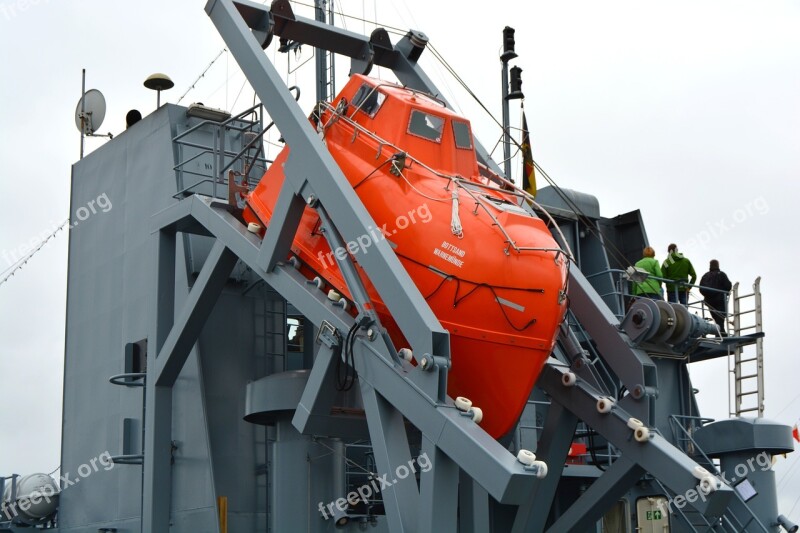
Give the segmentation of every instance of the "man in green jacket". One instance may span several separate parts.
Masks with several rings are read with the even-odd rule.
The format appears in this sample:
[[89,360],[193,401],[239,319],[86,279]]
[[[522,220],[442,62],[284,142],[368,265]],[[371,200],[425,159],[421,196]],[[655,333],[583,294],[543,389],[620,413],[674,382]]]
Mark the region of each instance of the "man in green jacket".
[[[689,285],[693,285],[698,278],[691,262],[680,253],[678,251],[677,245],[673,243],[668,246],[668,256],[661,267],[663,275],[663,277],[677,282],[686,283],[688,278]],[[668,302],[679,302],[685,306],[688,302],[688,295],[690,288],[676,283],[667,283],[666,287]]]
[[[645,297],[657,300],[663,300],[661,292],[661,281],[649,278],[641,282],[633,282],[633,295],[639,297]],[[655,250],[649,246],[643,250],[643,258],[638,261],[634,266],[638,269],[648,273],[650,276],[663,277],[659,263],[655,258]]]

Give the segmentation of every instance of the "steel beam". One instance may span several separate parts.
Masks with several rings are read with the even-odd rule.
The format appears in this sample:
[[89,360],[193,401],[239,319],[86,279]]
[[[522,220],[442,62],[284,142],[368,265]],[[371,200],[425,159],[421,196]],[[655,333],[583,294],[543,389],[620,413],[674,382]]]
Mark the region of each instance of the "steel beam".
[[422,444],[422,451],[430,465],[429,471],[420,471],[420,507],[418,515],[419,522],[418,531],[423,532],[457,532],[459,475],[460,471],[458,466],[429,439],[423,433]]
[[473,479],[462,470],[460,475],[459,492],[459,517],[460,533],[484,533],[490,530],[489,499],[488,493]]
[[326,417],[330,415],[336,393],[335,386],[335,367],[336,353],[333,348],[323,345],[319,350],[300,401],[293,416],[292,425],[301,433],[308,433],[308,428],[314,417]]
[[[464,416],[451,405],[439,404],[414,382],[413,377],[422,374],[433,376],[435,372],[424,372],[418,367],[394,364],[380,335],[371,342],[358,335],[355,353],[359,381],[372,387],[456,463],[482,486],[500,503],[518,504],[524,501],[524,495],[532,489],[535,478],[500,444],[492,438],[468,417]],[[161,214],[160,222],[167,225],[187,224],[186,217],[192,217],[206,231],[220,240],[259,276],[317,326],[326,321],[340,331],[346,331],[353,325],[353,318],[339,307],[333,306],[324,293],[310,286],[302,275],[289,265],[280,264],[269,274],[256,265],[259,249],[259,239],[245,229],[239,220],[222,207],[214,209],[215,201],[195,195],[182,201],[192,203],[191,209],[177,207]]]
[[594,523],[635,483],[640,479],[644,471],[638,464],[628,460],[623,456],[616,461],[600,478],[593,482],[589,489],[574,502],[569,508],[547,531],[552,533],[579,532],[589,531]]
[[[143,500],[141,533],[166,533],[169,529],[171,484],[171,453],[170,448],[171,436],[172,388],[155,386],[157,372],[155,364],[148,366],[145,395],[148,408],[145,418],[145,434],[143,470]],[[155,308],[151,327],[154,353],[158,353],[164,345],[174,321],[176,246],[176,236],[174,231],[168,229],[156,231],[154,238],[156,265]]]
[[416,519],[419,508],[419,491],[414,477],[399,478],[397,470],[402,464],[407,468],[413,464],[402,414],[398,411],[368,383],[360,381],[361,394],[364,404],[375,459],[382,475],[381,492],[387,517],[392,533],[417,532]]
[[[552,360],[545,367],[536,384],[550,395],[553,402],[561,405],[589,425],[618,449],[625,460],[635,463],[661,481],[664,485],[677,494],[683,494],[697,486],[698,482],[693,473],[698,464],[660,435],[651,430],[650,438],[645,442],[639,442],[633,439],[633,431],[627,425],[632,416],[617,404],[610,413],[602,414],[597,411],[597,401],[602,395],[580,380],[573,386],[563,386],[562,376],[567,371],[559,361]],[[720,488],[692,504],[694,508],[708,516],[722,516],[733,494],[733,489],[723,484]]]
[[555,497],[558,484],[561,478],[561,471],[566,461],[578,421],[577,417],[555,402],[549,406],[546,420],[542,430],[542,436],[537,449],[538,459],[544,461],[550,468],[550,474],[535,484],[534,488],[527,496],[526,500],[518,508],[513,527],[512,533],[525,533],[531,531],[543,531],[550,510]]
[[569,286],[570,308],[595,343],[603,359],[611,368],[630,393],[626,398],[627,408],[638,418],[647,423],[651,422],[651,400],[657,389],[657,374],[655,365],[646,352],[635,347],[626,334],[621,331],[619,321],[578,268],[571,268],[569,274]]
[[237,257],[218,239],[213,246],[187,299],[169,334],[155,360],[156,374],[155,386],[171,387],[180,373],[191,350],[194,345],[237,261]]
[[176,237],[174,229],[163,229],[155,231],[157,267],[156,271],[157,281],[156,286],[153,335],[156,358],[148,366],[148,374],[146,382],[146,401],[143,505],[142,516],[142,532],[168,533],[170,518],[172,418],[172,387],[237,260],[235,255],[218,240],[212,249],[177,319],[174,315],[176,260]]
[[[369,235],[369,229],[376,226],[372,218],[286,87],[280,75],[264,53],[259,43],[237,10],[237,3],[230,0],[210,0],[205,9],[262,102],[268,102],[271,116],[291,150],[287,164],[292,170],[286,174],[286,182],[294,181],[293,188],[297,190],[302,187],[304,196],[314,194],[329,213],[338,231],[346,241],[356,241],[359,236]],[[368,252],[359,250],[355,256],[372,281],[407,339],[411,339],[415,353],[449,356],[448,334],[441,325],[386,241],[381,240],[373,243]],[[308,27],[315,30],[305,32],[331,37],[318,22],[309,20]],[[248,9],[256,9],[258,5],[251,2],[237,2]],[[272,224],[267,232],[276,231],[280,225]],[[319,42],[311,45],[331,44]]]
[[277,263],[286,259],[290,252],[291,246],[305,208],[305,202],[286,181],[278,196],[273,214],[272,220],[281,222],[277,224],[268,224],[265,236],[259,253],[258,262],[259,266],[268,272],[272,271]]

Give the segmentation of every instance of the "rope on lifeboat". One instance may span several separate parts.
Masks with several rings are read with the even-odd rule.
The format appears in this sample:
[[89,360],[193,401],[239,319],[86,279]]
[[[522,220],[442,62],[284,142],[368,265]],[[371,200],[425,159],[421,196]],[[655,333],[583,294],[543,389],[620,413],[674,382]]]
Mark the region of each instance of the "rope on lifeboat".
[[[437,269],[436,271],[441,274],[443,278],[439,285],[428,295],[424,295],[424,299],[427,300],[435,296],[447,281],[456,280],[456,288],[453,299],[453,308],[457,307],[461,302],[481,288],[487,288],[491,291],[495,301],[508,324],[516,331],[522,332],[538,321],[535,317],[530,320],[521,327],[519,327],[513,323],[500,301],[495,289],[505,289],[544,294],[545,290],[541,288],[528,288],[497,286],[490,285],[482,282],[478,282],[460,278],[452,274],[448,274]],[[426,269],[432,268],[432,267],[403,254],[394,251],[398,257],[415,264]],[[467,283],[475,286],[464,294],[459,296],[461,282]]]
[[463,238],[463,229],[459,214],[459,208],[458,187],[454,187],[451,193],[452,201],[451,230],[452,234],[460,239]]

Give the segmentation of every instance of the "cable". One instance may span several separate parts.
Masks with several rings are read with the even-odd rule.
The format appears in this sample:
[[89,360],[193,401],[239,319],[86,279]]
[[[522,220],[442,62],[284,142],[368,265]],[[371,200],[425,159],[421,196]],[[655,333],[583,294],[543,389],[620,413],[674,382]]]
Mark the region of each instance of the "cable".
[[[534,159],[533,163],[535,167],[549,184],[551,185],[559,196],[573,213],[582,221],[592,235],[596,237],[601,245],[606,251],[611,253],[622,265],[630,266],[630,263],[623,253],[612,243],[606,243],[595,230],[592,222],[580,208],[563,191],[541,167]],[[503,125],[489,110],[485,104],[478,97],[467,85],[432,44],[428,42],[428,46],[434,56],[459,83],[467,92],[500,128],[504,130]],[[516,140],[511,139],[513,143],[517,146],[518,152],[521,147]]]
[[[347,391],[351,390],[355,382],[356,376],[353,351],[353,346],[359,322],[355,322],[350,328],[342,345],[335,355],[337,360],[336,369],[337,382],[336,387],[337,391]],[[345,366],[342,372],[342,362]]]
[[195,88],[196,84],[200,81],[219,58],[223,53],[227,52],[227,48],[223,48],[217,55],[209,64],[206,68],[191,85],[177,101],[176,104],[179,104],[190,91]]
[[69,224],[69,219],[67,219],[54,231],[49,235],[35,248],[28,254],[12,265],[0,274],[5,276],[0,281],[0,285],[4,284],[9,279],[15,275],[29,260],[45,246],[45,244],[55,237],[57,233]]

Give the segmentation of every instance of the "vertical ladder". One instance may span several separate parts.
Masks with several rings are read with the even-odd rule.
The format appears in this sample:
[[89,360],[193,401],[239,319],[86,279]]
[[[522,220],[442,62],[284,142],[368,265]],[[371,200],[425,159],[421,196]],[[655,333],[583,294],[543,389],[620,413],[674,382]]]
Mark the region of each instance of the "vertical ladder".
[[[730,371],[733,375],[734,387],[733,406],[729,405],[730,415],[738,417],[748,413],[753,413],[758,417],[762,417],[764,410],[764,375],[763,352],[763,338],[758,338],[754,345],[743,346],[737,346],[732,355],[732,367]],[[763,331],[762,315],[762,301],[760,287],[760,276],[753,282],[753,293],[740,294],[738,281],[732,288],[733,308],[733,335],[738,336],[753,333],[759,333]]]
[[[317,55],[316,64],[317,71],[316,75],[317,91],[317,101],[332,101],[335,96],[335,54],[331,51],[320,48],[315,48],[315,54]],[[315,12],[315,19],[319,22],[326,23],[332,26],[334,25],[334,11],[333,0],[314,0]]]

